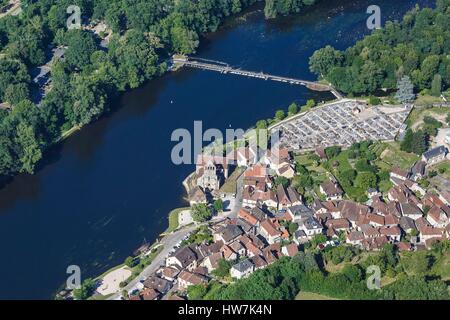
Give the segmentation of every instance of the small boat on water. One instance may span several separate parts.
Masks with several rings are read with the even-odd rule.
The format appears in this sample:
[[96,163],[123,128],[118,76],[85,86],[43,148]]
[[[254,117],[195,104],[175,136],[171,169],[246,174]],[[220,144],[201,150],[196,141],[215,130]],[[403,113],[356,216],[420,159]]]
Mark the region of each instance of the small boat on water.
[[144,238],[142,245],[140,247],[133,251],[133,256],[135,257],[141,255],[145,253],[149,250],[150,246],[150,243]]

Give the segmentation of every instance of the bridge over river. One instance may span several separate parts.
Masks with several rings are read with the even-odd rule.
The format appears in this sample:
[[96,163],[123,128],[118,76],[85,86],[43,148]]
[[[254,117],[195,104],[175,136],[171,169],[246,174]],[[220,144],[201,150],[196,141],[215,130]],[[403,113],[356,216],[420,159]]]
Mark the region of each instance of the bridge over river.
[[236,75],[254,78],[282,82],[297,85],[305,86],[311,90],[318,91],[329,91],[338,99],[342,99],[343,97],[336,89],[329,85],[305,80],[287,77],[268,74],[261,72],[256,72],[244,70],[238,68],[234,68],[223,62],[197,58],[195,59],[182,57],[184,58],[175,58],[171,61],[176,65],[218,72],[225,74],[234,74]]

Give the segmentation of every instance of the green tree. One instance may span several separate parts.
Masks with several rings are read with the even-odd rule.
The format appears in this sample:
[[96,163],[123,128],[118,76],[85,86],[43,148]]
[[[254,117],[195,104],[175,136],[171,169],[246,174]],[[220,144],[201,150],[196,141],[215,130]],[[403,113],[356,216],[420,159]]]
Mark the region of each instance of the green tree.
[[284,111],[282,110],[278,110],[277,112],[276,110],[275,116],[276,120],[280,121],[284,119],[286,116]]
[[326,153],[328,159],[331,159],[336,157],[340,154],[342,150],[341,147],[335,146],[331,147],[329,147],[325,149],[325,153]]
[[381,99],[375,96],[371,96],[369,99],[369,104],[372,105],[380,105],[381,103]]
[[291,235],[293,235],[298,229],[299,225],[296,223],[290,223],[288,227],[288,230]]
[[309,63],[309,67],[311,71],[319,76],[325,76],[329,73],[331,68],[338,66],[340,66],[343,61],[343,56],[341,52],[328,45],[326,47],[316,51],[311,57]]
[[21,171],[33,174],[35,167],[38,162],[42,157],[42,152],[33,127],[29,126],[24,123],[19,123],[17,130],[17,137],[16,141],[21,147],[22,151],[20,159],[22,166]]
[[223,203],[222,199],[218,199],[214,201],[214,209],[218,212],[222,212],[223,210]]
[[267,121],[265,120],[259,120],[256,124],[256,128],[259,129],[267,129],[268,125],[267,126]]
[[355,169],[359,172],[372,172],[376,171],[376,168],[370,164],[370,162],[365,158],[360,158],[355,164]]
[[207,292],[207,285],[205,284],[199,284],[197,285],[191,285],[187,287],[187,292],[189,301],[190,300],[200,300],[204,297]]
[[105,109],[106,103],[106,94],[101,84],[96,82],[92,78],[87,79],[81,76],[77,76],[73,82],[74,88],[72,95],[74,103],[70,111],[66,111],[67,116],[73,125],[85,125],[98,118],[102,114]]
[[73,294],[75,299],[80,300],[85,300],[87,299],[94,293],[96,285],[95,281],[93,279],[87,278],[89,279],[84,280],[79,289],[74,289]]
[[295,102],[293,103],[289,106],[288,111],[289,115],[295,115],[298,111],[298,107],[296,103]]
[[433,79],[431,86],[431,92],[433,96],[438,97],[441,95],[442,85],[442,78],[440,74],[436,74]]
[[316,106],[316,103],[314,99],[309,99],[308,101],[307,99],[306,108],[309,109],[310,109]]
[[194,53],[199,44],[199,41],[197,33],[184,27],[177,26],[172,28],[171,33],[172,48],[174,52],[182,54],[189,54]]
[[400,144],[401,151],[412,152],[412,143],[414,135],[413,131],[410,129],[409,128],[406,132],[404,137]]
[[355,180],[355,186],[363,190],[367,190],[370,188],[375,188],[377,185],[377,179],[376,175],[372,172],[360,172],[357,176]]
[[224,259],[223,258],[218,261],[218,266],[214,271],[213,269],[212,274],[216,276],[216,277],[223,278],[230,275],[230,270],[232,266],[232,262]]
[[126,266],[130,268],[134,267],[136,264],[136,262],[134,258],[130,256],[126,258],[124,263],[125,263]]
[[29,93],[28,86],[27,84],[22,82],[23,83],[12,84],[7,87],[4,94],[4,99],[12,105],[14,106],[21,102],[21,101],[26,100],[29,98]]
[[396,94],[396,97],[400,102],[405,103],[411,102],[415,99],[414,88],[412,83],[409,77],[405,76],[398,81],[398,87],[397,85],[398,90]]
[[274,186],[276,187],[280,185],[281,185],[286,188],[287,187],[289,186],[290,180],[285,177],[281,176],[277,176],[274,181]]
[[83,69],[87,68],[90,64],[90,58],[92,54],[97,48],[93,35],[89,32],[77,29],[73,29],[66,32],[64,40],[68,47],[65,53],[65,57],[67,64],[73,68]]
[[319,244],[325,243],[327,241],[327,237],[325,235],[321,234],[317,234],[313,236],[313,238],[310,243],[312,248],[316,248]]
[[205,204],[196,204],[191,207],[191,214],[194,221],[199,222],[204,222],[208,220],[212,217],[212,213],[210,208]]
[[347,187],[353,186],[355,178],[356,178],[357,174],[358,173],[354,170],[352,169],[341,172],[341,173],[338,174],[340,184],[345,188]]

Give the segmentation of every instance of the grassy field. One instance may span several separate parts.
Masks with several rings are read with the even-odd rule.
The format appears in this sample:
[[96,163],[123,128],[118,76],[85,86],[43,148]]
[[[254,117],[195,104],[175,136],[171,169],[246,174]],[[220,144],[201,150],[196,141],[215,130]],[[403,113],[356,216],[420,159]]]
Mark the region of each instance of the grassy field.
[[399,167],[406,170],[410,168],[418,160],[420,156],[402,151],[401,151],[398,143],[385,143],[386,147],[380,156],[381,160],[376,160],[375,163],[378,166],[383,169],[389,170],[393,167]]
[[406,121],[409,128],[415,129],[419,128],[423,124],[423,120],[425,116],[431,116],[442,122],[444,122],[447,114],[450,113],[450,109],[443,107],[433,107],[431,108],[414,108],[410,114]]
[[343,172],[348,170],[352,170],[353,168],[349,161],[349,157],[350,151],[348,150],[344,150],[336,157],[330,160],[330,163],[333,163],[335,161],[337,161],[339,163],[338,168],[339,172]]
[[311,153],[306,153],[304,154],[299,154],[294,156],[294,160],[300,165],[302,165],[306,167],[308,171],[312,172],[312,177],[314,181],[315,184],[320,184],[327,180],[328,176],[327,171],[321,166],[320,165],[316,166],[316,163],[312,160],[310,158]]
[[229,177],[220,189],[220,192],[230,194],[236,194],[237,192],[237,180],[242,173],[244,172],[244,168],[236,168],[232,174]]
[[310,159],[310,157],[312,153],[301,153],[303,154],[298,154],[294,156],[294,160],[299,164],[304,166],[308,168],[313,166],[313,160]]
[[[353,165],[350,163],[349,158],[350,150],[343,150],[338,156],[330,160],[331,165],[336,161],[338,162],[338,166],[333,169],[332,172],[339,182],[339,172],[343,172],[354,169]],[[353,186],[348,187],[344,187],[341,182],[341,186],[347,196],[353,199],[357,199],[362,197],[366,194],[366,190],[361,190],[360,188]]]
[[421,106],[431,106],[435,103],[439,103],[443,102],[441,98],[440,97],[436,97],[429,95],[419,95],[416,100],[415,103],[416,105]]
[[181,211],[189,209],[189,207],[184,207],[180,208],[177,208],[171,211],[168,216],[169,224],[169,226],[165,232],[165,233],[169,233],[177,229],[178,227],[178,218],[179,214]]
[[295,300],[340,300],[338,299],[323,295],[310,292],[306,292],[302,291],[296,296]]
[[[443,279],[447,281],[450,281],[450,253],[447,253],[442,259],[438,260],[438,261],[432,268],[432,272],[438,275]],[[449,288],[450,290],[450,285]]]
[[450,179],[450,161],[448,160],[446,160],[432,167],[432,170],[434,170],[438,172],[440,176],[444,177],[445,178]]

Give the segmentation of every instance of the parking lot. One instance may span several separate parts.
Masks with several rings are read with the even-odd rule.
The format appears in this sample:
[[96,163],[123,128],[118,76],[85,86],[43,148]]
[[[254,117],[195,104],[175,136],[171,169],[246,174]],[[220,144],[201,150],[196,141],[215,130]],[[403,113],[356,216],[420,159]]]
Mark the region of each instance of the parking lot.
[[343,100],[338,102],[315,108],[305,114],[291,120],[285,121],[274,127],[272,130],[280,130],[281,141],[281,145],[292,150],[310,150],[320,147],[327,147],[336,145],[343,146],[349,146],[356,142],[368,140],[379,140],[383,141],[394,140],[399,132],[404,126],[403,124],[412,109],[412,106],[394,106],[390,107],[380,106],[368,106],[366,103],[352,100]]

